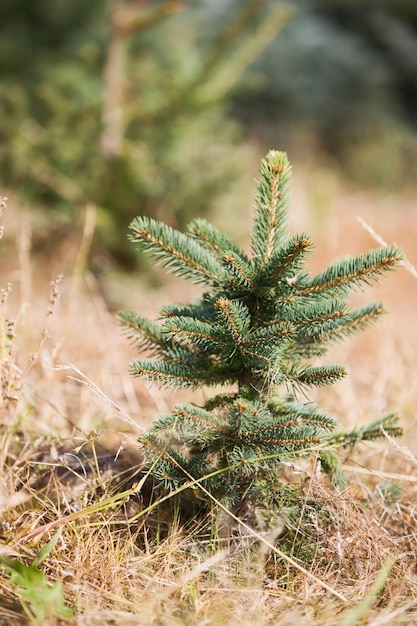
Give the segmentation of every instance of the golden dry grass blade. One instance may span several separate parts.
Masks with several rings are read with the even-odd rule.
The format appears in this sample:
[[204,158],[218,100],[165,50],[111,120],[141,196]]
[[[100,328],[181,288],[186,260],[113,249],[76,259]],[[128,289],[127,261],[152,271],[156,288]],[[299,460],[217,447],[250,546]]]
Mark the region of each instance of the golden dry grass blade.
[[[362,218],[359,216],[357,219],[364,229],[371,234],[371,235],[375,240],[377,242],[382,246],[386,246],[388,245],[384,239]],[[417,278],[417,270],[415,266],[408,260],[406,256],[404,256],[403,260],[399,262],[399,265],[404,267],[414,278]]]

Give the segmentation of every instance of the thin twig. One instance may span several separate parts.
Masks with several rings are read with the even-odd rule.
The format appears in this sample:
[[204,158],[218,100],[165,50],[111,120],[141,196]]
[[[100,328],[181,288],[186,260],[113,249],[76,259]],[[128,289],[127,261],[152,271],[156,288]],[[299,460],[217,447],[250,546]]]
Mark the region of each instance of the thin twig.
[[[362,218],[359,215],[357,218],[359,222],[366,231],[370,233],[373,238],[382,246],[386,246],[388,245],[386,241]],[[417,270],[415,266],[404,256],[403,260],[399,262],[399,265],[404,267],[408,271],[417,279]]]
[[100,398],[108,404],[120,414],[124,420],[136,429],[143,432],[145,430],[138,424],[118,405],[112,400],[89,378],[78,368],[70,363],[66,365],[59,365],[51,368],[58,371],[71,371],[77,374],[78,378],[74,376],[69,376],[69,378],[86,386],[96,394]]

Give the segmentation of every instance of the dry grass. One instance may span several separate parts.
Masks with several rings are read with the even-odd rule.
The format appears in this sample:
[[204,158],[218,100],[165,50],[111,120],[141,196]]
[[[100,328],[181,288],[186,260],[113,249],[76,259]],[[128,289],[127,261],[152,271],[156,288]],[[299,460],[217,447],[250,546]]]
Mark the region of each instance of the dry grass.
[[[37,450],[46,449],[54,466],[67,442],[105,444],[122,453],[155,415],[165,412],[185,394],[164,394],[129,377],[127,366],[134,353],[118,329],[102,290],[121,306],[132,307],[150,316],[167,300],[188,299],[193,290],[174,280],[157,291],[140,279],[116,276],[100,286],[84,268],[94,216],[87,212],[85,233],[77,233],[46,258],[31,252],[31,213],[10,200],[4,217],[7,236],[3,241],[1,284],[5,288],[2,309],[2,386],[0,470],[1,553],[29,564],[59,529],[58,543],[40,567],[49,581],[62,581],[67,604],[73,608],[73,616],[63,619],[50,615],[47,624],[92,625],[198,625],[341,624],[413,624],[417,622],[417,575],[415,556],[417,549],[417,441],[414,424],[417,406],[416,370],[417,338],[414,321],[417,300],[416,277],[404,268],[364,297],[364,301],[383,298],[392,312],[376,328],[332,350],[331,361],[348,365],[350,378],[316,395],[323,407],[349,428],[392,410],[400,411],[405,432],[404,440],[365,445],[344,463],[350,485],[340,493],[331,488],[316,467],[297,464],[288,468],[288,477],[300,490],[299,508],[291,531],[272,549],[263,539],[250,548],[242,542],[231,552],[209,540],[201,545],[196,529],[173,528],[168,538],[144,543],[140,523],[127,523],[127,496],[114,499],[105,491],[96,492],[95,500],[87,488],[64,510],[48,490],[20,489],[19,478],[35,473]],[[318,270],[336,256],[362,251],[374,245],[373,235],[355,219],[360,215],[383,239],[400,244],[414,265],[417,218],[411,196],[380,199],[376,194],[347,192],[329,172],[303,173],[295,180],[293,230],[310,230],[318,248],[311,267]],[[20,624],[25,620],[18,593],[5,573],[0,573],[0,624]],[[96,472],[94,489],[101,474]]]

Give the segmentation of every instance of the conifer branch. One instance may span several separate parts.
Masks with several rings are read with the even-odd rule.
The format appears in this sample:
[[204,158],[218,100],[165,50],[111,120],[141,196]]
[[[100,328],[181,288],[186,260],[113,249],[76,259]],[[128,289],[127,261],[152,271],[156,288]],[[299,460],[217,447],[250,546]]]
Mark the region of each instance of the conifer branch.
[[[311,304],[309,300],[302,307],[298,302],[293,306],[288,305],[283,310],[279,307],[281,303],[277,303],[278,315],[281,319],[283,318],[294,326],[300,337],[304,335],[309,335],[309,331],[313,328],[325,327],[330,328],[336,324],[340,326],[341,320],[346,320],[350,315],[345,302],[341,300],[330,300],[322,299],[319,306],[316,304]],[[269,321],[265,321],[264,326],[274,325],[279,322],[276,318]]]
[[222,267],[214,258],[210,256],[190,237],[156,220],[146,217],[138,217],[133,220],[130,227],[134,235],[130,237],[132,241],[141,243],[143,248],[151,252],[171,271],[179,276],[190,279],[197,283],[204,283],[214,286],[220,286],[224,277],[224,272]]
[[217,228],[205,220],[200,218],[197,218],[192,221],[188,227],[189,232],[196,238],[199,243],[220,260],[226,254],[230,254],[249,264],[249,259],[239,247],[227,236]]
[[200,304],[183,305],[172,303],[166,303],[160,310],[160,314],[162,318],[183,317],[190,317],[210,323],[215,322],[216,317],[216,313],[213,307],[213,304],[203,300]]
[[258,278],[259,283],[264,286],[274,286],[278,280],[287,274],[289,269],[293,273],[292,277],[286,278],[290,286],[292,282],[296,285],[297,279],[296,273],[313,247],[312,242],[307,234],[303,233],[290,239],[279,251],[272,255],[265,266],[261,266]]
[[177,405],[173,410],[171,414],[161,417],[151,426],[150,433],[157,434],[159,442],[163,440],[169,442],[172,446],[172,442],[177,440],[184,444],[189,445],[207,447],[210,437],[223,430],[225,426],[225,422],[215,414],[194,405]]
[[177,405],[173,410],[173,415],[179,417],[189,419],[194,423],[202,424],[209,429],[216,427],[224,428],[226,424],[225,420],[218,417],[214,412],[203,409],[195,405]]
[[326,351],[325,342],[341,340],[353,333],[365,329],[377,320],[380,316],[385,314],[386,310],[383,304],[379,302],[376,302],[354,310],[349,311],[349,313],[338,319],[338,323],[327,329],[325,334],[319,335],[308,334],[300,340],[299,349],[304,349],[304,353],[306,357],[310,346],[313,351],[310,355],[319,354],[314,352],[318,342],[322,344],[322,348]]
[[345,336],[359,330],[363,330],[372,324],[383,315],[388,312],[382,302],[375,302],[357,309],[350,311],[348,316],[338,328],[334,330],[334,334],[337,335],[343,334]]
[[262,443],[262,447],[266,452],[278,448],[284,451],[291,452],[305,448],[306,448],[312,445],[319,445],[323,443],[324,439],[318,436],[313,436],[301,434],[293,431],[293,429],[289,429],[288,434],[283,434],[279,433],[273,434],[267,437],[262,436],[259,442],[256,436],[252,436],[245,432],[248,442],[256,444]]
[[254,286],[253,271],[249,264],[242,259],[234,255],[228,253],[224,253],[221,259],[225,267],[229,274],[229,278],[230,282],[240,289],[253,290]]
[[191,387],[196,388],[206,385],[226,384],[235,382],[233,375],[229,368],[214,363],[210,364],[207,360],[200,362],[196,359],[196,367],[190,366],[190,363],[179,362],[175,363],[167,361],[154,360],[150,359],[136,359],[131,364],[131,371],[134,376],[141,376],[150,382],[157,382],[165,387],[172,388],[182,388]]
[[317,423],[324,428],[331,429],[335,427],[336,423],[333,419],[315,411],[310,405],[302,405],[294,402],[286,403],[279,397],[274,397],[269,400],[267,406],[274,418],[276,424],[283,424],[281,425],[304,422],[302,423]]
[[255,345],[260,345],[272,342],[278,339],[284,339],[289,340],[296,334],[296,326],[292,323],[288,321],[282,321],[266,326],[262,326],[254,330],[244,338],[242,343],[246,346]]
[[[265,346],[257,346],[251,349],[243,345],[240,350],[243,358],[243,363],[255,372],[261,371],[271,372],[278,356],[276,348],[265,348]],[[253,380],[257,379],[257,375],[253,375]]]
[[327,366],[315,367],[310,367],[295,373],[292,372],[289,376],[292,382],[296,382],[305,385],[323,386],[336,383],[347,375],[347,371],[344,367],[332,365]]
[[204,404],[204,408],[209,411],[232,405],[239,396],[238,392],[234,393],[227,393],[219,394],[213,397],[208,399]]
[[117,318],[120,324],[124,327],[128,339],[132,340],[137,348],[148,348],[148,349],[160,351],[167,347],[164,339],[161,334],[160,328],[145,317],[139,315],[133,311],[123,311],[118,314]]
[[267,262],[278,250],[287,235],[287,220],[288,188],[291,168],[286,154],[282,152],[270,151],[265,159],[261,161],[260,176],[256,196],[254,222],[251,235],[252,252],[255,260],[264,267]]
[[402,260],[403,256],[401,250],[395,246],[391,246],[372,250],[365,254],[352,258],[348,258],[342,261],[338,261],[312,279],[309,284],[299,291],[297,295],[323,294],[329,297],[332,297],[339,293],[345,294],[363,284],[371,285],[372,281],[377,281],[380,275],[386,271],[392,269]]
[[179,316],[169,318],[162,326],[162,331],[168,338],[174,339],[176,336],[181,343],[189,344],[190,343],[201,344],[209,349],[212,348],[216,349],[216,345],[220,343],[221,338],[213,325],[199,320],[192,317]]
[[395,413],[391,413],[360,428],[347,433],[337,433],[332,439],[336,442],[341,443],[346,446],[350,445],[350,446],[362,441],[371,441],[383,438],[387,434],[392,437],[399,437],[403,435],[403,430],[399,425],[399,416]]
[[234,343],[237,348],[241,346],[244,340],[244,335],[248,333],[251,321],[248,308],[241,303],[232,301],[225,298],[219,298],[215,305],[216,310],[219,311],[219,321],[225,329],[230,335]]
[[288,315],[293,323],[299,327],[310,327],[315,325],[319,325],[336,320],[345,319],[349,314],[345,301],[334,299],[333,300],[320,302],[320,306],[307,304],[300,310],[296,310],[293,312],[289,312]]
[[156,479],[163,483],[166,488],[173,491],[185,482],[188,482],[188,471],[187,473],[188,460],[184,455],[169,447],[165,446],[161,446],[161,442],[156,436],[151,433],[146,433],[137,440],[141,444],[149,461],[152,468],[152,472]]

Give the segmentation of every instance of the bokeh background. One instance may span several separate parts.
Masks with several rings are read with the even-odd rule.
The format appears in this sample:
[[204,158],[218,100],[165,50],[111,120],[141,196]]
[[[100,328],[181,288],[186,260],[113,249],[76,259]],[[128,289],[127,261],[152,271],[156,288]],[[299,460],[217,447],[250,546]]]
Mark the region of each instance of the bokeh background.
[[129,269],[138,259],[125,237],[129,222],[137,214],[149,214],[182,228],[193,216],[247,213],[250,202],[242,206],[242,200],[251,192],[259,157],[269,148],[285,149],[299,170],[317,172],[316,204],[322,204],[333,194],[334,174],[352,188],[371,188],[386,194],[406,190],[415,185],[417,170],[417,4],[408,0],[302,0],[279,2],[272,0],[89,0],[57,0],[51,4],[45,0],[2,0],[0,14],[0,185],[31,211],[34,249],[49,250],[85,225],[87,204],[95,207],[94,241],[90,256],[91,268],[98,273],[114,263]]

